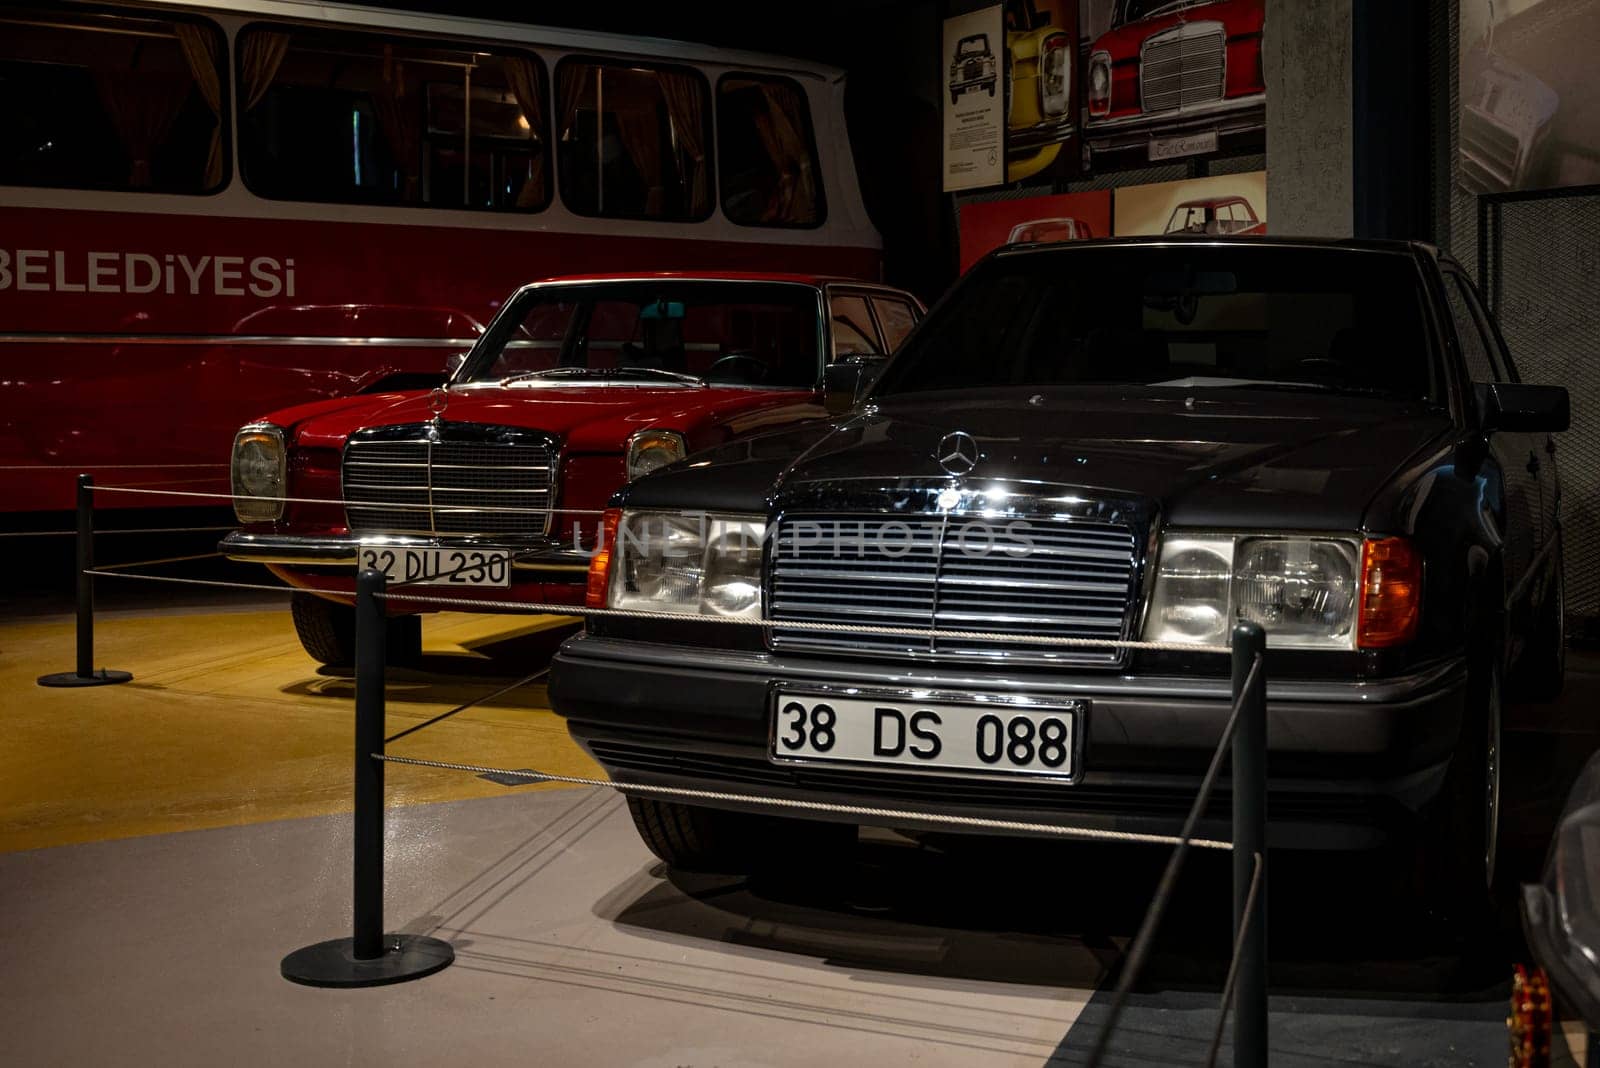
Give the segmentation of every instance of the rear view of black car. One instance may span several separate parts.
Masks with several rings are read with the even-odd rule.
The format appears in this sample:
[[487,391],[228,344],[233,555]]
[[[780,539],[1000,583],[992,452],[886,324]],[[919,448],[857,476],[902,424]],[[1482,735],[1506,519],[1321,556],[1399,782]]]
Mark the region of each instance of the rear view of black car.
[[[901,829],[934,829],[923,817],[956,814],[1160,833],[1176,831],[1230,710],[1227,658],[1199,650],[1224,643],[1236,621],[1257,621],[1268,633],[1269,815],[1273,844],[1355,849],[1414,834],[1432,887],[1480,897],[1493,882],[1500,803],[1500,748],[1508,696],[1553,697],[1563,677],[1559,486],[1551,434],[1567,426],[1566,391],[1520,383],[1499,334],[1458,265],[1426,245],[1252,239],[1127,241],[1001,249],[976,267],[920,326],[854,410],[838,422],[733,443],[633,483],[614,499],[613,539],[590,573],[591,604],[681,615],[681,624],[607,617],[563,647],[550,690],[574,737],[619,781],[751,792],[810,801],[896,808]],[[773,839],[829,843],[855,828],[633,797],[629,802],[646,844],[673,865],[737,870],[755,862]],[[1016,642],[969,636],[905,638],[868,629],[884,626],[1022,636]],[[1161,643],[1156,648],[1063,645],[1054,637]],[[759,628],[695,623],[708,614],[769,621]]]

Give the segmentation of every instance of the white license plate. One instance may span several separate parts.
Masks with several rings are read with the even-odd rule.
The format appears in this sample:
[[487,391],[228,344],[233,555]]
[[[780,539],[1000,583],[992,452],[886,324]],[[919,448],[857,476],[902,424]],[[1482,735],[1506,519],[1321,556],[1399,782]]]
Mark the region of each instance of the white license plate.
[[1165,160],[1215,152],[1218,147],[1218,136],[1215,130],[1199,133],[1161,138],[1152,138],[1149,142],[1148,154],[1151,161]]
[[1073,780],[1077,776],[1082,726],[1089,702],[1077,700],[1045,703],[922,701],[899,693],[876,698],[779,690],[774,699],[770,757],[775,762],[820,762],[970,773],[1045,775]]
[[507,550],[409,548],[390,546],[362,546],[358,552],[357,570],[374,569],[383,572],[391,582],[426,585],[509,587],[511,555]]

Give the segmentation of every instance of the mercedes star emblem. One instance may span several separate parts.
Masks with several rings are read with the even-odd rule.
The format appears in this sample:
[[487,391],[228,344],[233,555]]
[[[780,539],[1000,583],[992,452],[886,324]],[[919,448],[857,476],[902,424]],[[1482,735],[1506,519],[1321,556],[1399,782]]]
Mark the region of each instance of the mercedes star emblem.
[[428,401],[429,407],[436,420],[440,420],[449,404],[449,393],[447,387],[437,387],[430,392]]
[[945,435],[940,442],[935,457],[942,467],[952,476],[960,477],[970,472],[977,464],[981,456],[977,441],[969,434],[958,430]]

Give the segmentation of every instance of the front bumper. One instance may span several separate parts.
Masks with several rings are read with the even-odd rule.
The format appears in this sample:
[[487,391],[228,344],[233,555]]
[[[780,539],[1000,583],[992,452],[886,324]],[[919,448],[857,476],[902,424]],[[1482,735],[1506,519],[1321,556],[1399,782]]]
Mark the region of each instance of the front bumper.
[[1070,140],[1077,131],[1077,126],[1071,114],[1055,118],[1048,118],[1026,126],[1009,127],[1007,133],[1007,148],[1013,151],[1023,151],[1060,143]]
[[1218,149],[1223,151],[1246,146],[1242,143],[1263,134],[1266,124],[1265,94],[1255,94],[1169,111],[1104,119],[1089,119],[1085,126],[1084,136],[1092,154],[1107,156],[1147,152],[1152,137],[1173,137],[1215,130],[1218,135]]
[[996,74],[989,74],[968,78],[952,78],[949,83],[949,88],[952,93],[963,94],[969,91],[984,89],[997,85],[998,79]]
[[[511,600],[532,603],[580,604],[583,598],[590,554],[552,539],[523,539],[406,535],[301,535],[236,531],[223,538],[218,548],[227,559],[264,564],[281,579],[296,587],[337,593],[339,601],[353,598],[358,551],[365,547],[496,550],[510,551],[512,562],[510,588],[409,585],[405,588],[419,598],[446,596],[480,601]],[[401,596],[396,592],[391,610],[399,611]]]
[[[567,719],[571,735],[618,781],[743,791],[765,796],[1170,835],[1179,830],[1231,709],[1230,683],[1224,678],[1150,678],[1026,670],[1000,678],[964,670],[892,667],[864,662],[717,650],[584,636],[567,641],[555,659],[549,692],[554,710]],[[1371,682],[1281,680],[1268,682],[1269,832],[1273,844],[1314,848],[1360,848],[1379,844],[1396,825],[1408,824],[1439,791],[1459,734],[1466,687],[1466,663],[1454,659],[1402,678]],[[772,689],[778,685],[822,685],[1083,698],[1089,701],[1081,778],[1073,785],[822,765],[775,764],[767,760]],[[1203,837],[1230,838],[1225,775],[1199,828]],[[948,829],[935,822],[898,820],[894,826],[926,830]]]

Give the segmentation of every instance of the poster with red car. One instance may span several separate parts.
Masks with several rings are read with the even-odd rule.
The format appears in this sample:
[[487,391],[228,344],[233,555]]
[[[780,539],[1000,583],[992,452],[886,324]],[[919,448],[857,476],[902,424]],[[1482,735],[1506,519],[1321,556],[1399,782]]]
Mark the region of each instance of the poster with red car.
[[[1265,31],[1265,0],[1006,0],[1001,89],[1005,108],[1004,181],[1013,184],[1039,175],[1072,176],[1207,156],[1259,152],[1265,148],[1266,116],[1262,50]],[[951,92],[956,100],[970,80],[952,65]]]
[[1109,235],[1111,228],[1111,192],[1103,190],[961,204],[959,221],[961,269],[963,273],[990,250],[1005,244],[1088,240]]

